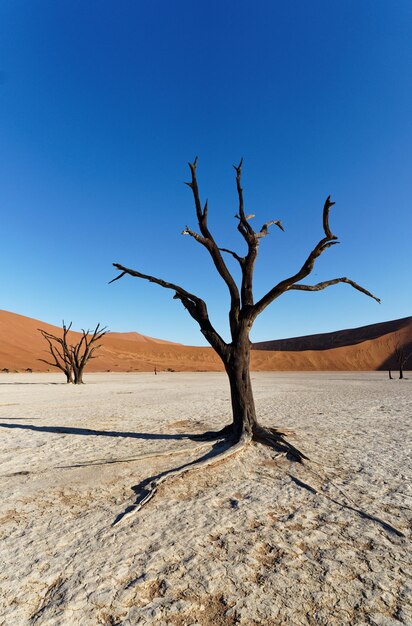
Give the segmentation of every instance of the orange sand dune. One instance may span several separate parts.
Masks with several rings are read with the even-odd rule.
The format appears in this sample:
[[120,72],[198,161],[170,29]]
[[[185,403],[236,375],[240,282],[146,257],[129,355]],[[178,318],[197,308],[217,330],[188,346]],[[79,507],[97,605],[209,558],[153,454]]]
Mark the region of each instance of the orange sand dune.
[[[395,346],[399,343],[412,352],[412,317],[400,320],[332,333],[256,344],[256,349],[252,351],[252,369],[257,371],[366,370],[382,369],[396,366],[393,356]],[[97,358],[90,362],[88,369],[92,371],[143,371],[172,369],[178,371],[218,371],[223,369],[220,361],[211,348],[190,347],[144,336],[138,333],[111,333],[104,337]],[[10,312],[0,311],[0,371],[4,368],[21,371],[30,368],[35,371],[46,371],[52,368],[38,360],[44,358],[48,361],[47,345],[37,329],[42,328],[57,335],[62,331],[57,327]],[[71,332],[72,341],[78,341],[80,333]],[[412,359],[408,367],[412,367]]]
[[406,317],[401,319],[374,324],[357,328],[336,331],[332,332],[299,337],[255,343],[253,347],[258,350],[285,351],[320,350],[326,350],[356,344],[398,331],[411,325],[412,321],[412,317]]

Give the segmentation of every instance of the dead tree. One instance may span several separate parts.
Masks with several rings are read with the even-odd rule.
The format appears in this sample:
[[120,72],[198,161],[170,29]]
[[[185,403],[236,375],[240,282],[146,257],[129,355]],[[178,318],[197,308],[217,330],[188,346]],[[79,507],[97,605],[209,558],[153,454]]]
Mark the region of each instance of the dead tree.
[[72,325],[71,322],[67,328],[63,320],[63,336],[59,337],[41,329],[39,330],[48,343],[50,353],[53,358],[53,363],[44,359],[38,359],[47,364],[60,369],[65,373],[66,377],[67,383],[83,384],[83,372],[89,360],[94,357],[94,353],[101,345],[93,345],[108,332],[106,327],[101,328],[99,323],[91,335],[89,330],[82,330],[82,336],[80,340],[77,344],[71,345],[68,342],[68,333]]
[[74,380],[74,384],[83,384],[83,372],[89,360],[95,358],[95,352],[102,344],[94,345],[108,332],[107,327],[100,328],[100,324],[99,322],[91,335],[89,329],[86,331],[82,329],[82,336],[79,342],[70,348],[70,354]]
[[67,383],[73,383],[73,370],[71,354],[71,346],[68,345],[67,336],[72,324],[71,322],[67,327],[63,320],[62,327],[63,333],[61,338],[42,329],[38,329],[48,344],[50,354],[54,361],[51,362],[44,359],[38,359],[41,361],[64,372]]
[[[246,245],[246,252],[243,256],[232,250],[220,247],[208,227],[208,202],[202,205],[196,176],[197,156],[193,163],[189,163],[191,180],[187,183],[193,194],[199,233],[186,226],[182,234],[188,235],[207,250],[218,273],[226,284],[230,297],[229,317],[231,341],[225,342],[210,321],[206,304],[203,299],[178,285],[126,267],[118,263],[113,264],[121,273],[110,282],[118,280],[127,274],[159,285],[174,292],[174,298],[180,301],[191,316],[198,324],[203,335],[222,361],[230,382],[232,413],[232,423],[216,433],[206,433],[205,438],[226,438],[228,445],[224,452],[216,456],[217,460],[243,448],[245,444],[254,440],[286,453],[289,458],[302,462],[306,456],[285,440],[285,435],[278,429],[261,425],[257,420],[250,377],[250,357],[251,343],[248,336],[258,315],[283,294],[292,290],[305,291],[319,291],[339,283],[345,283],[379,302],[378,298],[355,282],[346,277],[336,278],[311,285],[299,282],[311,273],[319,256],[338,242],[329,225],[329,211],[334,203],[327,197],[323,210],[323,225],[324,235],[311,251],[298,271],[278,283],[256,302],[253,295],[253,273],[261,239],[267,236],[272,225],[283,231],[283,227],[279,219],[268,221],[256,232],[249,222],[255,215],[245,215],[243,192],[241,183],[242,161],[235,167],[238,201],[237,228]],[[230,254],[241,267],[241,283],[239,287],[229,270],[222,253]],[[165,477],[151,483],[150,491],[140,506],[148,500]],[[183,473],[197,465],[193,462],[189,467],[180,468],[179,473]],[[209,460],[198,462],[197,466],[209,464]],[[175,470],[168,475],[177,475]]]
[[394,355],[398,365],[399,371],[399,379],[404,379],[404,369],[409,359],[412,355],[412,351],[407,353],[404,346],[399,343],[397,343],[396,347],[395,345]]

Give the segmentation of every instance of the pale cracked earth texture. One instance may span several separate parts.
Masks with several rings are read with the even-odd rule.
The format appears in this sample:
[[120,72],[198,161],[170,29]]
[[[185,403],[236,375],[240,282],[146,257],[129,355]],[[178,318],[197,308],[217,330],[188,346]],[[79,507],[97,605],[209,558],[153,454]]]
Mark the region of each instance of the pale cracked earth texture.
[[[66,386],[59,375],[0,374],[1,489],[0,512],[0,623],[5,625],[108,626],[157,625],[161,626],[304,625],[365,625],[394,626],[411,623],[410,510],[412,499],[410,445],[412,380],[388,380],[385,373],[253,373],[253,378],[258,414],[264,424],[292,429],[297,434],[290,440],[312,459],[303,467],[254,444],[235,457],[201,472],[194,472],[165,484],[142,511],[112,527],[113,520],[137,499],[133,487],[147,477],[201,456],[211,449],[183,435],[223,426],[231,416],[225,374],[212,373],[110,374],[87,374],[84,387]],[[155,456],[168,450],[176,455]]]

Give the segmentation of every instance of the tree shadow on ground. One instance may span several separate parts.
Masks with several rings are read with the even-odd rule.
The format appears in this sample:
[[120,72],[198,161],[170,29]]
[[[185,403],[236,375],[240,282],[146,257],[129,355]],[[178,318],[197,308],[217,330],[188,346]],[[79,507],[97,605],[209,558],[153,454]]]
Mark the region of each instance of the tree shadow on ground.
[[0,382],[0,386],[5,385],[55,385],[67,385],[67,383],[63,382],[19,382],[15,381],[17,382]]
[[[108,437],[131,438],[145,440],[178,440],[191,439],[195,440],[196,435],[193,433],[167,434],[169,433],[149,433],[113,431],[96,430],[92,429],[73,427],[47,426],[38,426],[31,424],[0,423],[1,428],[29,430],[37,432],[43,432],[55,434],[63,434],[87,436],[103,436]],[[11,418],[14,419],[25,419],[23,418]]]
[[[25,424],[5,423],[0,423],[0,428],[4,428],[26,430],[56,434],[63,434],[87,436],[105,436],[112,437],[131,438],[145,440],[189,440],[199,442],[199,435],[188,433],[175,434],[161,433],[143,433],[135,432],[103,431],[73,427],[43,426],[38,426],[31,424]],[[192,461],[184,463],[180,465],[144,479],[138,484],[131,487],[132,491],[136,494],[137,498],[133,504],[129,506],[116,517],[112,524],[115,525],[138,508],[141,502],[150,494],[152,483],[163,476],[172,475],[183,469],[190,469],[191,467],[216,456],[232,445],[232,441],[219,440],[213,444],[211,449],[200,457]],[[119,462],[116,460],[112,461],[106,461],[103,463]],[[80,467],[89,464],[79,464]],[[78,467],[76,466],[64,466],[67,467]]]
[[390,524],[379,518],[360,509],[339,501],[332,497],[322,492],[320,492],[307,483],[300,480],[289,473],[289,476],[294,483],[299,487],[304,489],[315,495],[320,494],[335,504],[341,507],[354,512],[358,514],[361,518],[370,520],[378,524],[387,532],[403,538],[406,536],[403,533]]

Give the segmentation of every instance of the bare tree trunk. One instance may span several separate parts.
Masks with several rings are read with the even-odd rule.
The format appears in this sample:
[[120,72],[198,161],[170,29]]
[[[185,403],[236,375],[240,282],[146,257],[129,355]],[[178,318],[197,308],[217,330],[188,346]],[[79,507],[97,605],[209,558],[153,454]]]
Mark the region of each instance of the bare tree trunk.
[[390,369],[388,370],[389,378],[391,381],[392,379],[391,370]]
[[74,373],[74,384],[80,385],[78,384],[84,384],[83,379],[83,369],[76,370],[75,368]]
[[239,439],[244,433],[252,437],[257,422],[253,395],[250,377],[250,342],[248,337],[241,337],[235,345],[229,347],[229,355],[225,367],[230,383],[232,412],[233,416],[232,432],[235,439]]
[[66,381],[69,385],[69,383],[73,383],[72,371],[65,371],[66,379]]
[[403,364],[400,363],[399,366],[399,379],[403,379],[404,378],[403,373]]

